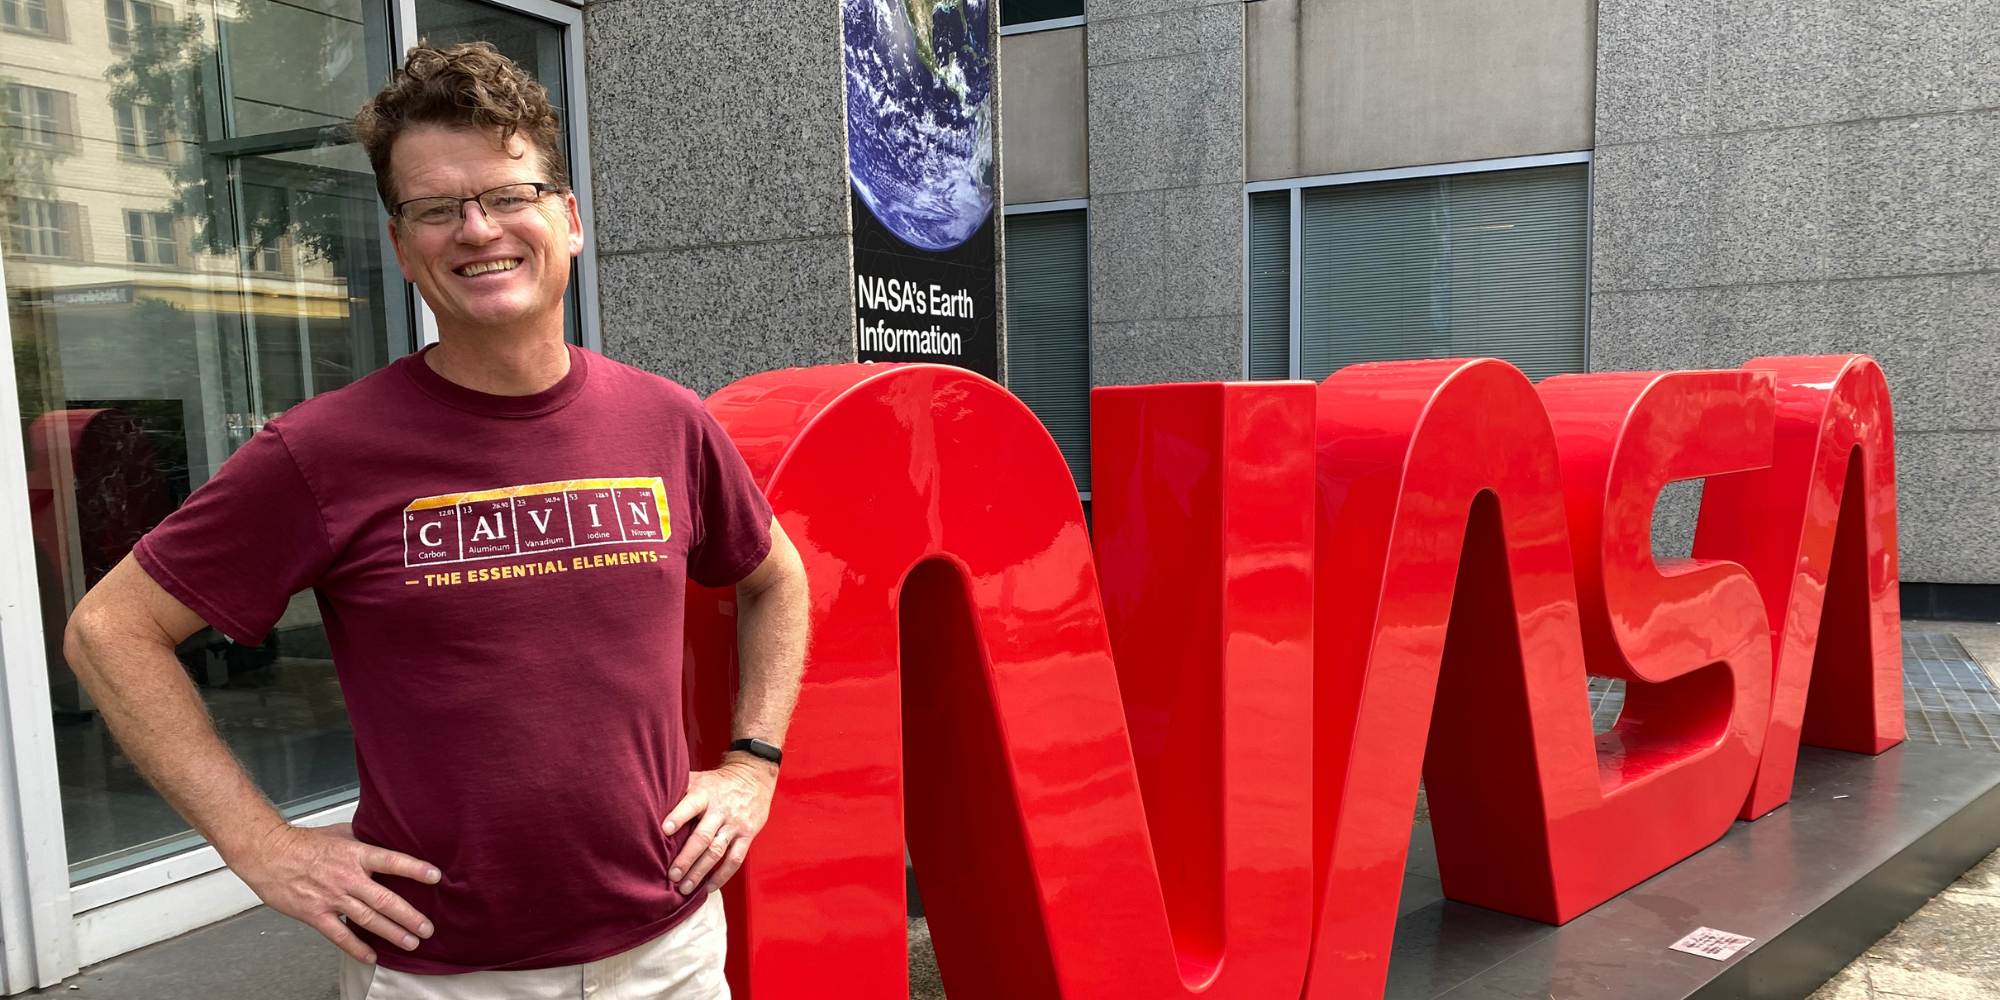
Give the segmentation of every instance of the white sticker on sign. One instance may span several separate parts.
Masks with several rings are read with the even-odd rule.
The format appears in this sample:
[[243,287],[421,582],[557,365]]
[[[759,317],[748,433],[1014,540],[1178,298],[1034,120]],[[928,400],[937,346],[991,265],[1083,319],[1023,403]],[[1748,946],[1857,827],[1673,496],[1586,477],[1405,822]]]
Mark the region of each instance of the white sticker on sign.
[[1702,926],[1670,946],[1674,950],[1720,961],[1726,961],[1756,939]]

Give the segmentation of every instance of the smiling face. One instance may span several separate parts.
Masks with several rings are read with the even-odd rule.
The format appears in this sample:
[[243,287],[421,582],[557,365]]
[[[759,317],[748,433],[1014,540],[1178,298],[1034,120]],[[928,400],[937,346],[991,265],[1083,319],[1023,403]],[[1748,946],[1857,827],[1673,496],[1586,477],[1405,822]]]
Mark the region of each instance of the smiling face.
[[[402,274],[417,286],[438,320],[441,335],[459,331],[527,337],[550,332],[560,339],[570,261],[584,245],[575,195],[562,192],[549,194],[523,212],[503,218],[489,218],[479,203],[466,203],[462,219],[434,226],[403,218],[391,219],[390,233]],[[396,138],[390,155],[396,195],[400,200],[439,196],[468,197],[506,184],[550,180],[544,163],[518,134],[502,149],[494,131],[416,125]]]

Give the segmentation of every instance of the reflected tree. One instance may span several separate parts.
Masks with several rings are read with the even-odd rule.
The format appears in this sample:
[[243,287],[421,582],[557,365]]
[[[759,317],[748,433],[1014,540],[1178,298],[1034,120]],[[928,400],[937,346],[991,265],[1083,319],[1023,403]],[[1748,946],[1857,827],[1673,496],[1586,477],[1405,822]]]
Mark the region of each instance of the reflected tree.
[[[245,156],[259,156],[259,165],[278,163],[261,155],[345,144],[352,141],[346,121],[259,135],[235,135],[223,102],[229,98],[224,76],[232,71],[217,39],[270,40],[276,31],[291,31],[281,46],[286,59],[319,56],[318,66],[348,55],[331,30],[314,39],[297,37],[292,25],[265,23],[281,5],[263,2],[235,3],[232,16],[211,22],[195,12],[135,34],[130,53],[105,71],[113,102],[156,107],[168,132],[183,148],[163,165],[175,190],[170,210],[189,221],[198,247],[223,255],[273,245],[288,235],[304,257],[338,262],[344,252],[356,179],[346,172],[285,160],[282,183],[244,185],[240,167]],[[247,47],[239,40],[229,54],[242,59],[239,49]],[[232,198],[232,185],[243,187],[242,198]]]

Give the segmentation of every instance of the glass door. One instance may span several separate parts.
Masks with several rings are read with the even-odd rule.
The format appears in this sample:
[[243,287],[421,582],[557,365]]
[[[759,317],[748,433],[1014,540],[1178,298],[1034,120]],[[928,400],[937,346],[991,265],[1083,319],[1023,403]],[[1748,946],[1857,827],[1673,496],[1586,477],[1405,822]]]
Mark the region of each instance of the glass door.
[[[0,621],[0,701],[8,743],[0,752],[0,992],[24,989],[249,905],[248,891],[203,877],[221,862],[140,779],[61,656],[62,629],[78,598],[259,428],[301,401],[364,376],[417,347],[423,307],[396,269],[367,156],[345,137],[345,122],[384,81],[404,44],[488,40],[540,77],[563,115],[572,173],[589,236],[589,180],[581,83],[581,11],[546,0],[88,0],[64,0],[58,31],[8,35],[0,59],[0,236],[20,438],[0,440],[0,600],[39,610],[39,632],[16,617]],[[355,794],[352,737],[313,598],[301,594],[265,644],[247,649],[205,629],[181,645],[178,658],[232,750],[287,815],[337,819]],[[587,243],[581,268],[572,273],[570,338],[595,346],[593,254]]]
[[[469,0],[426,0],[416,6],[415,21],[418,34],[430,45],[443,46],[473,41],[486,41],[530,73],[547,89],[552,106],[565,124],[572,121],[564,26],[516,11]],[[586,271],[584,258],[573,259],[565,313],[565,335],[571,342],[584,345],[582,317]],[[572,126],[564,131],[564,153],[574,176],[579,158],[575,143],[576,132]]]
[[[13,179],[12,215],[54,219],[52,238],[16,226],[8,245],[7,291],[66,848],[73,882],[88,881],[200,845],[199,837],[146,785],[116,745],[62,656],[61,629],[76,601],[258,428],[296,403],[364,375],[413,347],[399,281],[385,264],[373,179],[365,155],[333,132],[386,77],[390,56],[387,6],[350,0],[246,0],[175,7],[117,0],[69,11],[70,59],[39,65],[32,51],[10,45],[3,72],[64,96],[70,144],[46,153],[45,170]],[[294,816],[351,796],[356,783],[351,737],[314,602],[302,594],[264,645],[246,649],[205,628],[180,645],[179,658],[224,738],[271,798]]]

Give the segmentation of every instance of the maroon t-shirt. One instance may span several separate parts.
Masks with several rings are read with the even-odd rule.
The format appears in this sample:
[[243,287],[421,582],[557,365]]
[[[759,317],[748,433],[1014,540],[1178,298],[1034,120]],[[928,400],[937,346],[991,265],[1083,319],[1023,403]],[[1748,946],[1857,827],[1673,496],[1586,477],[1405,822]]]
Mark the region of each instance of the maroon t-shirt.
[[434,886],[386,876],[381,880],[435,922],[435,935],[412,952],[370,938],[385,968],[428,974],[559,966],[598,960],[662,934],[700,902],[680,896],[666,874],[688,831],[664,838],[659,825],[686,788],[689,765],[682,724],[681,665],[686,581],[730,586],[758,567],[768,551],[770,509],[731,443],[694,394],[672,382],[573,347],[569,373],[549,390],[523,398],[488,395],[448,382],[414,354],[348,387],[308,400],[267,425],[134,550],[140,565],[164,588],[236,642],[259,644],[297,591],[314,589],[354,729],[360,786],[355,836],[433,863],[444,877]]

